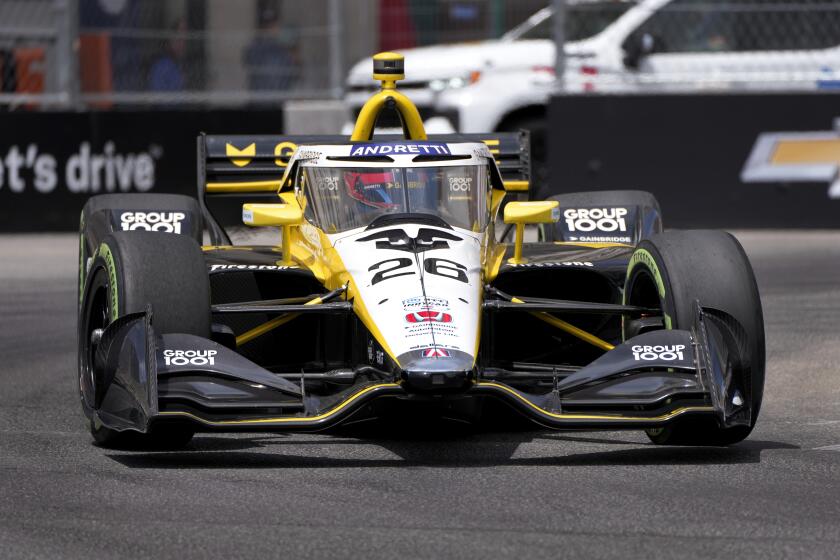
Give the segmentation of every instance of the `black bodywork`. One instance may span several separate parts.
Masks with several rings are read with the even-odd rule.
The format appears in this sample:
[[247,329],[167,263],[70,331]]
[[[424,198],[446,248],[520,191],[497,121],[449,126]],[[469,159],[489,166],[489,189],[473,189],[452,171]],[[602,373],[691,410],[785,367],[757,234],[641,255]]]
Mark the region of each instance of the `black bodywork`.
[[[280,265],[276,247],[234,246],[201,196],[201,215],[191,216],[191,224],[205,224],[214,245],[204,249],[212,297],[213,326],[211,338],[155,332],[154,308],[119,318],[104,329],[95,359],[96,395],[95,420],[110,429],[146,432],[163,423],[187,424],[198,430],[320,430],[374,411],[368,404],[387,398],[423,401],[494,399],[505,403],[540,425],[552,428],[657,428],[681,416],[704,415],[716,418],[721,427],[751,424],[750,403],[733,404],[738,377],[747,369],[743,339],[735,320],[696,301],[694,324],[690,330],[665,330],[655,310],[623,305],[622,290],[633,245],[596,246],[563,242],[527,243],[525,249],[526,265],[502,264],[484,290],[480,350],[474,367],[460,371],[404,371],[385,354],[344,299],[341,289],[330,294],[306,268]],[[615,345],[607,352],[538,320],[531,313],[546,312]],[[236,337],[274,318],[296,314],[295,319],[237,347]],[[648,209],[638,208],[635,241],[649,235],[660,218]],[[679,355],[639,359],[635,346],[681,348]],[[200,166],[201,184],[210,172],[219,174],[202,136],[199,140],[200,163],[208,158],[207,170]],[[91,239],[82,238],[82,250],[94,251],[109,222],[105,214],[95,219],[102,224]],[[181,347],[198,352],[199,359],[186,364],[174,363],[171,352]],[[321,305],[303,305],[317,296],[324,300]]]

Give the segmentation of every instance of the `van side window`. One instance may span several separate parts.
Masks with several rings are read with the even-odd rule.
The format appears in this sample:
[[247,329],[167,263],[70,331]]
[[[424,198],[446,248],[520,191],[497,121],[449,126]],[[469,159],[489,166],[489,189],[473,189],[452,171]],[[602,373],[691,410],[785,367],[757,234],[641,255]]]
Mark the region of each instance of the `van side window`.
[[840,45],[840,3],[836,0],[675,0],[657,11],[628,37],[625,45],[638,43],[643,35],[648,34],[654,39],[654,52],[665,53],[788,50],[822,49]]

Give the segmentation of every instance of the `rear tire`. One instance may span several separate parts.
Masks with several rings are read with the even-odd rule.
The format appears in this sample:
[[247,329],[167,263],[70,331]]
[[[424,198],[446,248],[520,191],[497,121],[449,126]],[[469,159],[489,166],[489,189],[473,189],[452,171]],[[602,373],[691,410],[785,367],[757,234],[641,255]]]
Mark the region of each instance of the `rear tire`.
[[85,413],[90,418],[92,435],[97,444],[109,447],[174,447],[186,445],[192,436],[190,429],[153,430],[146,434],[134,432],[119,432],[95,424],[93,412],[96,406],[96,388],[92,373],[92,364],[96,346],[92,336],[95,329],[102,328],[118,317],[130,313],[143,312],[151,303],[156,333],[184,333],[209,338],[211,329],[209,280],[202,251],[195,241],[187,236],[148,232],[119,232],[108,235],[96,249],[80,311],[79,332],[79,376],[80,396]]
[[755,278],[749,261],[740,243],[725,231],[672,231],[656,235],[640,243],[629,263],[624,295],[627,304],[656,307],[662,310],[666,328],[691,329],[694,321],[694,301],[699,300],[701,305],[723,311],[734,317],[744,329],[749,340],[747,360],[750,365],[746,380],[752,412],[751,425],[721,428],[713,418],[685,417],[661,428],[646,430],[653,443],[672,445],[729,445],[745,439],[754,427],[762,402],[765,373],[765,339],[762,308]]
[[[640,190],[605,190],[568,193],[552,196],[547,199],[558,201],[561,213],[568,208],[584,208],[620,206],[625,207],[639,207],[643,214],[641,226],[638,237],[639,240],[647,238],[663,231],[662,213],[658,201],[652,193]],[[546,228],[546,239],[550,241],[558,241],[563,239],[562,234],[556,226]]]

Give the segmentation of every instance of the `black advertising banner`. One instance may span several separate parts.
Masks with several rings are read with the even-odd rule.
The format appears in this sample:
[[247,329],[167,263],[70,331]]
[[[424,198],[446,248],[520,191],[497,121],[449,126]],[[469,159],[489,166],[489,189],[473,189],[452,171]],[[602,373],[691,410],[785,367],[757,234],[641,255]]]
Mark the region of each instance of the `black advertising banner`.
[[666,227],[776,228],[840,228],[840,93],[803,94],[669,95],[598,95],[554,97],[549,108],[548,134],[551,186],[537,195],[542,197],[563,192],[608,189],[641,189],[651,191],[660,201]]
[[196,137],[202,131],[213,134],[278,134],[283,132],[282,109],[274,111],[158,111],[70,113],[0,113],[0,232],[77,230],[81,208],[88,197],[96,194],[141,192],[196,194]]

